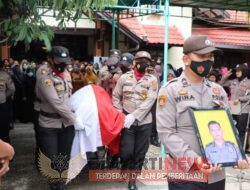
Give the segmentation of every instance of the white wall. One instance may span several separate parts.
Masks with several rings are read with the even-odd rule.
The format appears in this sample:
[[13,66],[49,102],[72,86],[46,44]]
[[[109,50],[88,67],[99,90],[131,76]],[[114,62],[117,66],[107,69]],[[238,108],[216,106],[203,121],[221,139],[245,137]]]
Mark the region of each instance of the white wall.
[[[191,35],[192,31],[192,8],[183,7],[170,7],[169,12],[170,10],[169,25],[170,26],[174,26],[178,28],[178,30],[182,35],[184,39],[188,38]],[[172,64],[175,68],[178,68],[183,66],[182,59],[183,54],[182,52],[183,48],[181,47],[173,47],[169,49],[169,54],[168,63]],[[164,26],[165,25],[164,18],[162,15],[147,15],[149,16],[139,17],[138,18],[142,24],[147,25],[160,25]]]
[[171,47],[168,52],[169,53],[168,56],[169,56],[168,59],[168,63],[172,64],[174,68],[179,69],[177,68],[184,67],[183,60],[182,62],[183,52],[182,54],[183,48],[181,47]]
[[[95,29],[96,25],[95,22],[94,22],[84,15],[81,16],[83,17],[76,22],[76,23],[71,21],[67,22],[66,25],[67,28],[75,28],[75,27],[79,28],[83,29],[81,28]],[[56,21],[56,20],[53,16],[53,11],[48,11],[45,16],[42,16],[42,18],[45,22],[48,25],[53,27],[57,27],[58,23],[58,21]],[[39,10],[42,11],[42,10],[43,9]]]
[[[184,38],[185,39],[191,36],[192,30],[192,8],[170,7],[170,15],[174,15],[172,16],[170,16],[169,22],[169,26],[173,26],[173,25],[177,27],[179,32],[181,33]],[[176,68],[184,67],[182,59],[183,55],[183,47],[171,47],[169,50],[168,64],[169,63],[171,64]]]

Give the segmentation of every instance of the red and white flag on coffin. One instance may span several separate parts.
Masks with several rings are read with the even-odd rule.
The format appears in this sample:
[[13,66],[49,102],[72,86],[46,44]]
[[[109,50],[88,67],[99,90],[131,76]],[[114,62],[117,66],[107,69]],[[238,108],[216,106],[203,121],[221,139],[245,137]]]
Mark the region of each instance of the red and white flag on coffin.
[[84,129],[75,126],[75,139],[74,137],[71,153],[71,158],[69,163],[68,176],[68,182],[79,174],[82,169],[87,163],[86,152],[93,152],[97,151],[97,147],[103,146],[107,146],[111,153],[115,154],[119,153],[120,137],[120,133],[123,127],[124,123],[125,115],[113,107],[111,98],[106,91],[102,88],[98,86],[94,85],[89,85],[82,88],[72,95],[71,100],[72,107],[78,117],[81,118],[84,125]]

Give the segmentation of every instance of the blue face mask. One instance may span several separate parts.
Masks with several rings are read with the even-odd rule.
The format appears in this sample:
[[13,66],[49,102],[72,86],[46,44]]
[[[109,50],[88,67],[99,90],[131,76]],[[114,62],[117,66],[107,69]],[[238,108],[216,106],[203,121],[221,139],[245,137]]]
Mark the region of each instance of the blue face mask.
[[207,61],[196,62],[198,61],[191,61],[190,67],[192,71],[196,74],[201,77],[203,77],[207,76],[210,71],[211,67],[212,69],[213,61],[209,60],[205,60]]

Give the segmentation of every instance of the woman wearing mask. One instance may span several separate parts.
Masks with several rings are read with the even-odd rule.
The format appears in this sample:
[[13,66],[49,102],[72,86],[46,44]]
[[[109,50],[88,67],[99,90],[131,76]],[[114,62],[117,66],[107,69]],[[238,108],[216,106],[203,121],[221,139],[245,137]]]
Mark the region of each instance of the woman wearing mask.
[[241,112],[237,115],[233,115],[234,119],[238,122],[236,126],[239,132],[239,135],[242,145],[244,144],[244,140],[246,131],[248,116],[249,111],[250,107],[248,100],[250,100],[250,81],[247,77],[247,68],[245,65],[241,65],[236,67],[236,78],[232,80],[228,80],[228,79],[233,73],[231,68],[222,78],[220,84],[225,87],[229,87],[231,94],[231,99],[232,104],[237,105],[241,104]]

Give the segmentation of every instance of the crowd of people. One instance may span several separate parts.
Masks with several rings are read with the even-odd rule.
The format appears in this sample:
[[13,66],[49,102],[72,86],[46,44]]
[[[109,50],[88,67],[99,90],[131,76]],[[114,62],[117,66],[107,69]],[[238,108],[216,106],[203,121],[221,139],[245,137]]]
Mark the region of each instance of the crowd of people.
[[[163,69],[159,60],[154,61],[149,53],[145,51],[140,51],[133,54],[128,52],[124,53],[117,49],[110,50],[108,59],[104,62],[101,57],[98,64],[85,61],[71,60],[67,48],[60,46],[53,47],[46,60],[38,64],[23,59],[20,63],[12,59],[0,61],[0,114],[6,113],[5,120],[1,119],[0,138],[4,141],[10,143],[9,132],[15,121],[24,122],[33,122],[37,141],[37,146],[50,160],[56,155],[63,154],[70,158],[70,151],[74,135],[74,125],[82,125],[80,120],[71,109],[69,98],[71,94],[83,87],[90,84],[98,85],[105,89],[112,99],[114,107],[125,114],[125,121],[124,128],[121,133],[120,155],[111,155],[111,168],[116,167],[120,161],[122,170],[141,170],[150,141],[153,145],[160,146],[160,141],[164,146],[166,151],[173,157],[201,157],[189,117],[187,108],[194,105],[201,106],[227,105],[228,99],[234,105],[240,104],[241,112],[234,116],[242,145],[246,144],[248,117],[250,110],[249,102],[250,98],[250,79],[248,64],[238,65],[234,68],[225,70],[225,68],[212,69],[214,52],[220,51],[206,43],[208,37],[202,36],[194,36],[187,39],[184,44],[183,59],[185,69],[175,69],[172,65],[168,65],[167,85],[163,85]],[[203,166],[197,169],[212,175],[208,182],[217,185],[208,188],[218,187],[222,189],[226,188],[221,166],[214,165],[207,169]],[[169,189],[193,189],[197,184],[184,184],[169,183]],[[51,189],[64,189],[65,181],[54,182],[49,181]],[[12,159],[14,153],[10,146],[0,142],[0,146],[7,146],[10,150],[6,160]],[[137,190],[136,181],[129,181],[128,189]],[[175,97],[190,94],[194,97],[176,101]],[[238,167],[246,168],[247,162],[239,162]],[[0,176],[9,170],[5,168],[0,171]],[[248,143],[247,151],[250,151],[250,137]],[[211,96],[219,94],[214,89],[220,91],[220,96]],[[224,93],[224,86],[228,94]]]

